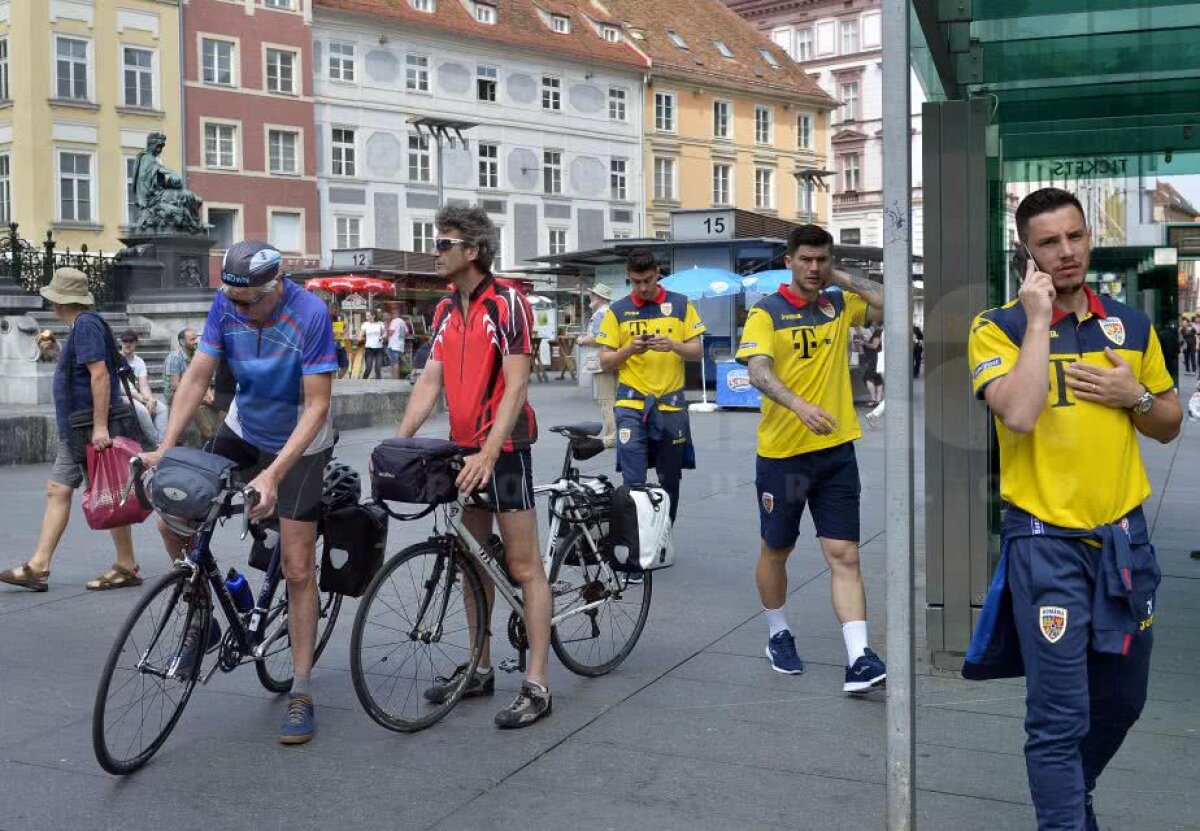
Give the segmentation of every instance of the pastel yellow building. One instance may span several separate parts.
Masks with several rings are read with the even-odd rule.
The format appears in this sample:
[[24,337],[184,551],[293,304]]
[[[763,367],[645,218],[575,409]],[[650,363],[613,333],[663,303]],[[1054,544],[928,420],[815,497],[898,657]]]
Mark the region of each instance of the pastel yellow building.
[[649,59],[644,117],[646,188],[646,236],[664,237],[669,233],[671,209],[735,207],[792,221],[826,223],[830,214],[829,195],[822,175],[830,168],[829,117],[837,103],[781,50],[717,0],[606,0],[605,7],[624,24],[623,37]]
[[128,180],[132,162],[151,132],[165,132],[169,142],[160,159],[172,169],[182,170],[180,3],[175,0],[0,0],[0,223],[18,222],[21,236],[36,244],[51,228],[59,248],[116,251],[132,217]]

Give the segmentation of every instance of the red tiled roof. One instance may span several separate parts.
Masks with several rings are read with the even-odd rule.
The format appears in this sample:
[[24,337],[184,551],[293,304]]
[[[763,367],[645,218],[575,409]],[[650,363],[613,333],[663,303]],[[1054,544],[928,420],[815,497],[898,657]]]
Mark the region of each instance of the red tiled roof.
[[[780,93],[805,96],[834,106],[836,102],[779,47],[719,0],[574,0],[577,6],[590,14],[609,13],[611,19],[625,23],[625,35],[634,47],[648,55],[655,69],[696,76],[698,80],[731,82],[750,91],[761,88],[764,93]],[[677,32],[688,46],[683,50],[672,42],[668,31]],[[725,58],[714,44],[722,41],[733,54],[733,58]],[[772,66],[759,51],[764,50],[773,55],[778,66]]]
[[[497,8],[497,23],[493,25],[478,23],[460,0],[437,0],[434,13],[417,12],[408,0],[313,0],[315,8],[376,18],[414,29],[440,32],[472,39],[526,48],[559,56],[610,64],[629,69],[644,70],[648,67],[647,59],[627,43],[611,43],[604,41],[582,17],[573,0],[486,0]],[[547,13],[569,15],[572,21],[570,34],[559,34],[550,30],[539,9]]]

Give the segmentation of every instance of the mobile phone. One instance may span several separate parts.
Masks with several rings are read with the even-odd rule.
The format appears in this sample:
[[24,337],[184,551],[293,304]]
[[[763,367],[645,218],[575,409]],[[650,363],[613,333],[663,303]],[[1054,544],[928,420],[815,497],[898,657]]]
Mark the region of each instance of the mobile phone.
[[1018,279],[1023,280],[1025,276],[1028,262],[1033,261],[1036,269],[1040,269],[1028,248],[1024,243],[1019,243],[1013,253],[1010,265]]

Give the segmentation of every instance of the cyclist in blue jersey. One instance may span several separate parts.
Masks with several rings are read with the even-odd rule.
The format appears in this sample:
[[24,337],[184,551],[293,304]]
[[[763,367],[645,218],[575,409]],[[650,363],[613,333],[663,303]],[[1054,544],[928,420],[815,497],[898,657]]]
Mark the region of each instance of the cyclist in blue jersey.
[[[235,462],[261,499],[250,516],[257,521],[279,514],[283,566],[289,601],[289,624],[295,679],[279,737],[283,744],[300,744],[312,739],[315,723],[310,681],[318,611],[318,592],[315,577],[315,548],[325,466],[331,456],[334,439],[330,411],[332,379],[339,366],[326,303],[282,276],[280,253],[264,243],[245,241],[228,248],[222,268],[222,285],[210,309],[197,351],[176,392],[166,433],[158,451],[145,457],[148,466],[156,465],[164,451],[175,446],[207,392],[219,362],[225,360],[238,385],[230,411],[207,449]],[[216,643],[220,631],[189,633],[195,653]],[[178,559],[183,554],[183,541],[161,526],[169,554]]]

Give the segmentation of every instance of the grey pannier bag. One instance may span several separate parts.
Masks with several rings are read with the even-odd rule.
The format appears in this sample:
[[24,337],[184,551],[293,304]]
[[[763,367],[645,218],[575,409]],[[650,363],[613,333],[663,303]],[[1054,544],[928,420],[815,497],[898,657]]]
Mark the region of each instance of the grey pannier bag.
[[152,476],[150,499],[154,507],[167,514],[194,521],[202,520],[207,517],[223,487],[222,476],[235,464],[224,457],[188,447],[177,447],[167,450]]

